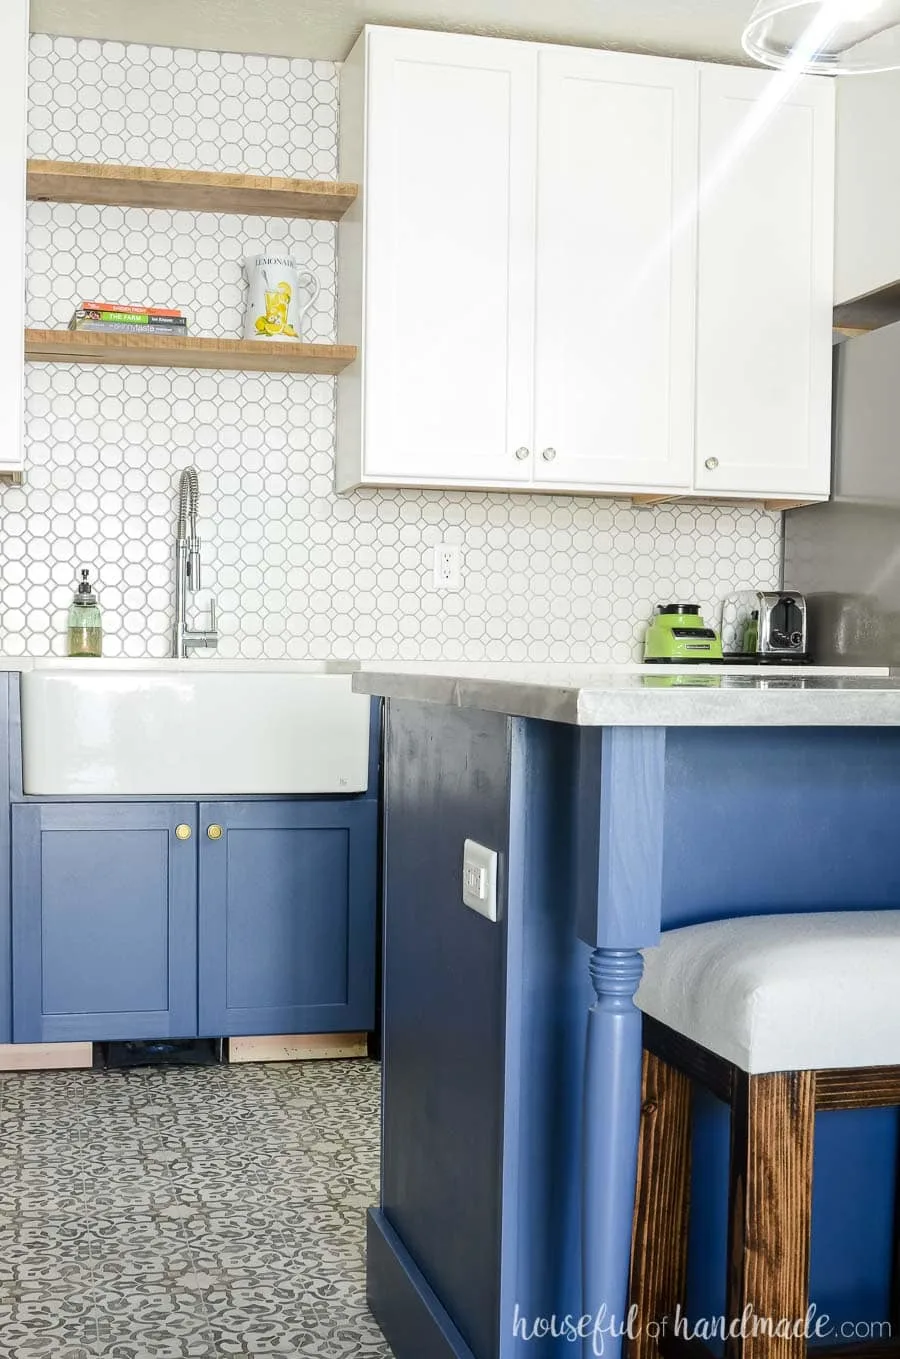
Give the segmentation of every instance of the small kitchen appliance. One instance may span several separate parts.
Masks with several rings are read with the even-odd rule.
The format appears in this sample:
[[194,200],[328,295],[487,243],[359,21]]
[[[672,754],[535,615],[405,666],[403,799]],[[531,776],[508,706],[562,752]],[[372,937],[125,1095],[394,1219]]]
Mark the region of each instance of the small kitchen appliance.
[[644,663],[685,664],[714,663],[723,660],[720,637],[713,629],[706,627],[697,604],[674,603],[659,606],[647,630],[644,647]]
[[[804,664],[809,661],[808,632],[806,602],[803,595],[793,591],[754,591],[731,597],[735,601],[744,601],[744,613],[732,627],[736,642],[736,650],[724,653],[726,662],[765,664]],[[723,635],[726,631],[727,600],[723,612]],[[751,604],[750,613],[746,613],[746,601]]]

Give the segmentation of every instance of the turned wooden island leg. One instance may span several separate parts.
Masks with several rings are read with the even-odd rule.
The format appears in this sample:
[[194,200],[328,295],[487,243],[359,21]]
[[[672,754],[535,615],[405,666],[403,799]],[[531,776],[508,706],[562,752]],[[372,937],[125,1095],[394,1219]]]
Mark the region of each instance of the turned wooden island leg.
[[644,969],[640,948],[658,943],[661,919],[666,739],[664,728],[583,728],[579,735],[575,837],[577,924],[578,936],[592,948],[589,967],[595,999],[588,1016],[583,1095],[582,1258],[582,1316],[601,1319],[604,1335],[584,1337],[583,1356],[620,1359],[628,1316],[628,1290],[640,1118],[642,1051],[642,1018],[633,1001]]
[[590,958],[590,973],[596,999],[589,1012],[585,1061],[582,1200],[583,1310],[599,1328],[584,1339],[584,1358],[602,1353],[608,1359],[615,1359],[621,1354],[627,1318],[631,1232],[633,1218],[640,1118],[642,1021],[633,999],[644,967],[639,951],[596,949]]

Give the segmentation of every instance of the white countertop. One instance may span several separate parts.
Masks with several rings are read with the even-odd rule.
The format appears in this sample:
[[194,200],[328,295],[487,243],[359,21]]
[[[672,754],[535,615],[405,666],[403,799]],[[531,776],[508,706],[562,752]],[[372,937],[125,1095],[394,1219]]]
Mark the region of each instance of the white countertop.
[[900,726],[900,678],[891,678],[887,670],[849,668],[695,667],[685,670],[664,666],[638,666],[619,668],[548,666],[428,666],[396,668],[383,662],[381,669],[367,668],[354,675],[353,688],[358,692],[443,705],[478,709],[586,726]]

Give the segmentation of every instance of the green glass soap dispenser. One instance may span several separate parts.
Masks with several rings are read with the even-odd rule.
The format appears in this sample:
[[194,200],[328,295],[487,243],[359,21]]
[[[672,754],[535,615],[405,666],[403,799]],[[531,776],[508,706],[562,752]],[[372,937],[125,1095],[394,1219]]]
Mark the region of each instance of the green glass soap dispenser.
[[102,653],[102,623],[101,614],[96,595],[93,591],[89,581],[89,571],[85,568],[81,572],[81,580],[69,610],[67,629],[67,654],[71,657],[100,657]]

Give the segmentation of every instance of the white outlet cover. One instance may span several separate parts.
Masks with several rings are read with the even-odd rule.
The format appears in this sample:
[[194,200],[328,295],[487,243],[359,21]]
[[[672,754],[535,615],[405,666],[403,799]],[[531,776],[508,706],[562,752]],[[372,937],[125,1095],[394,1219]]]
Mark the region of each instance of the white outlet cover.
[[435,546],[433,560],[433,588],[439,591],[458,591],[461,587],[461,556],[460,547],[456,544],[441,542]]
[[498,854],[475,841],[466,839],[464,843],[462,882],[464,904],[490,921],[496,922],[498,917],[497,884]]

